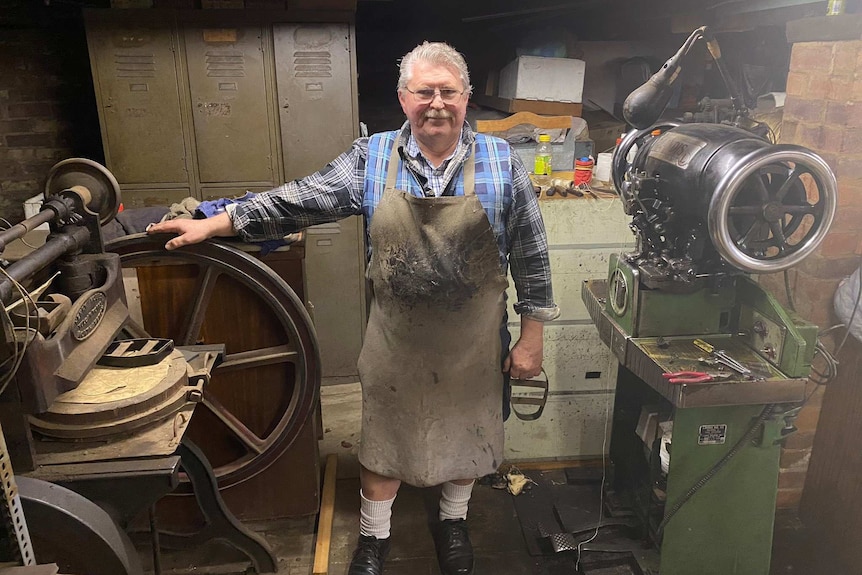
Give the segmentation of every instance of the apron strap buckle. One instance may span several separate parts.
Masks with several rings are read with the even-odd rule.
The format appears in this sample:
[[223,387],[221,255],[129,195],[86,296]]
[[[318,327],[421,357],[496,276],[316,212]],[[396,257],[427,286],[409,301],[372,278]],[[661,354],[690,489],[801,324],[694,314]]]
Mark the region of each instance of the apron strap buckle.
[[[549,392],[549,380],[546,372],[542,369],[542,374],[545,380],[537,379],[538,380],[531,379],[527,380],[511,378],[510,383],[510,390],[509,397],[512,413],[514,413],[518,419],[525,421],[532,421],[538,419],[542,414],[548,398]],[[524,405],[535,406],[536,410],[530,413],[519,411],[515,406]],[[523,390],[516,395],[515,386],[530,388],[530,390]],[[536,389],[541,389],[541,396],[537,395]]]

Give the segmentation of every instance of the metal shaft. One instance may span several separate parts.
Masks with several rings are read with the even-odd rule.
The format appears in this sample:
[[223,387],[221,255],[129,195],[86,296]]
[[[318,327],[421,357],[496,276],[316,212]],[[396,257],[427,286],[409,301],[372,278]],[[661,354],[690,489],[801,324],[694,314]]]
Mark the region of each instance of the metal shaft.
[[25,220],[6,230],[0,232],[0,254],[4,251],[7,245],[13,241],[22,237],[40,225],[52,221],[56,215],[54,211],[49,209],[44,209],[34,216]]
[[70,227],[67,232],[51,236],[47,243],[35,250],[28,256],[8,266],[5,270],[6,274],[0,278],[0,300],[5,304],[11,303],[15,292],[13,281],[23,281],[50,264],[65,254],[81,249],[91,237],[88,229],[83,227]]

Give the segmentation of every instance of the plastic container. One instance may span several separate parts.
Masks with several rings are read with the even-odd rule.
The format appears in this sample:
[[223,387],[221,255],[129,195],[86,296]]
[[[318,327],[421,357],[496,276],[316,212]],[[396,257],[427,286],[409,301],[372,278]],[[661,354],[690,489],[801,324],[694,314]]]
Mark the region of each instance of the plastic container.
[[613,153],[609,152],[603,152],[598,154],[593,176],[594,179],[606,184],[611,181],[611,170]]
[[575,186],[583,184],[589,184],[593,176],[594,160],[590,157],[583,157],[576,160],[574,168],[574,177],[573,182]]
[[552,166],[553,162],[553,151],[549,134],[541,134],[536,149],[534,164],[534,183],[542,187],[550,187],[550,177],[553,170]]

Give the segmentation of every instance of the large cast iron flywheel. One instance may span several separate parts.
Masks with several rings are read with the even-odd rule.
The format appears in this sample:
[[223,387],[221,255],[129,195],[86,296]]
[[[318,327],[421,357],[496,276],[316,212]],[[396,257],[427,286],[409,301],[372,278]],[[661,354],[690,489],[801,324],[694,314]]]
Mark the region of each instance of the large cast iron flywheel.
[[260,261],[226,242],[212,240],[170,251],[162,247],[171,236],[138,234],[123,237],[108,244],[105,249],[118,253],[124,268],[136,268],[145,332],[154,337],[172,338],[177,346],[205,344],[225,344],[225,359],[215,370],[205,390],[203,402],[194,412],[187,434],[202,450],[212,465],[221,489],[240,483],[262,472],[290,447],[316,405],[320,387],[319,350],[311,320],[301,301],[285,281]]

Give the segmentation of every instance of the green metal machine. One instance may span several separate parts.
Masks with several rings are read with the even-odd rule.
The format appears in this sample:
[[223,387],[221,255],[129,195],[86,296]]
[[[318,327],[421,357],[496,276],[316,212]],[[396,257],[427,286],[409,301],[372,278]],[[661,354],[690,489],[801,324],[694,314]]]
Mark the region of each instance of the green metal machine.
[[804,147],[771,144],[740,103],[734,125],[654,123],[666,103],[682,57],[695,40],[705,38],[713,55],[720,53],[707,29],[701,27],[649,82],[632,94],[626,102],[627,118],[635,127],[618,146],[613,159],[613,179],[638,241],[636,252],[611,257],[608,277],[586,281],[581,294],[601,337],[619,360],[610,454],[614,469],[613,480],[606,487],[608,504],[630,507],[660,554],[659,575],[769,575],[781,440],[794,430],[793,421],[804,396],[816,344],[817,327],[785,309],[751,275],[785,271],[817,249],[833,220],[837,195],[834,175],[821,158]]

